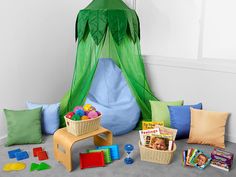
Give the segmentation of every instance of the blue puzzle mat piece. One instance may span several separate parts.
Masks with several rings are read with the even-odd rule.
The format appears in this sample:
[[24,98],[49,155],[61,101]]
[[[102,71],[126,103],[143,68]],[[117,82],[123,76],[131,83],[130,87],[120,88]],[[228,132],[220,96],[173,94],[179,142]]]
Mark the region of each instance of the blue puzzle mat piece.
[[21,151],[19,148],[14,150],[8,151],[8,155],[10,159],[15,158],[16,158],[15,154],[18,152],[22,152]]
[[18,152],[15,154],[17,161],[22,160],[29,158],[29,156],[27,152],[25,151],[21,151],[23,152]]
[[119,146],[116,144],[115,145],[107,146],[99,146],[95,149],[110,149],[111,155],[111,159],[114,160],[119,160],[120,158]]

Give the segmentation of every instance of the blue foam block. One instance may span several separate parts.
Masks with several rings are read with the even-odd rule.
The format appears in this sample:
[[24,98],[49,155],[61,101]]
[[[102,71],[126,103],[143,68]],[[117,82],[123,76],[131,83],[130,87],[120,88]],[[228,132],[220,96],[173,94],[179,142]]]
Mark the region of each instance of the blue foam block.
[[21,151],[23,152],[19,152],[15,153],[15,154],[17,161],[29,158],[29,156],[27,152],[25,151]]
[[21,151],[20,149],[16,149],[14,150],[8,151],[8,155],[10,159],[15,158],[16,158],[15,154],[18,152],[22,152]]
[[107,146],[98,146],[97,149],[110,149],[111,155],[111,159],[114,160],[119,160],[120,158],[119,146],[116,144],[115,145]]

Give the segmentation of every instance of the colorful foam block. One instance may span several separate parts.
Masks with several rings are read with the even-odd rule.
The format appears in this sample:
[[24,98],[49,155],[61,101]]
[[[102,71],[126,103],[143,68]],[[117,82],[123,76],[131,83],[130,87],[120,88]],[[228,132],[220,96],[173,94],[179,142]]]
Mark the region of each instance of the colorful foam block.
[[31,163],[30,171],[32,172],[33,171],[37,170],[39,165],[35,163]]
[[29,156],[27,152],[26,151],[23,151],[19,152],[15,153],[15,154],[17,161],[22,160],[29,158]]
[[8,163],[3,166],[3,171],[17,171],[25,169],[26,165],[25,163],[17,162],[13,163]]
[[82,169],[87,168],[100,167],[104,167],[105,165],[104,157],[104,153],[102,150],[101,152],[85,153],[80,153],[80,168]]
[[38,148],[33,148],[33,156],[36,157],[37,157],[37,155],[38,153],[43,151],[42,147],[36,147]]
[[111,159],[114,160],[119,160],[120,158],[119,146],[116,144],[115,145],[107,146],[98,146],[97,149],[110,149],[111,155]]
[[21,152],[21,149],[17,149],[9,151],[8,150],[8,155],[10,159],[15,158],[16,158],[15,153],[20,152]]
[[30,170],[31,172],[36,170],[39,171],[50,169],[51,167],[49,164],[42,162],[39,164],[35,163],[31,163],[31,167]]
[[113,162],[112,161],[110,152],[110,148],[108,149],[104,149],[98,150],[100,149],[92,150],[87,150],[88,153],[96,152],[100,152],[103,151],[104,153],[104,159],[106,164]]
[[45,151],[40,151],[42,152],[38,152],[37,157],[38,155],[38,160],[41,160],[39,161],[43,160],[47,160],[48,158],[47,152]]

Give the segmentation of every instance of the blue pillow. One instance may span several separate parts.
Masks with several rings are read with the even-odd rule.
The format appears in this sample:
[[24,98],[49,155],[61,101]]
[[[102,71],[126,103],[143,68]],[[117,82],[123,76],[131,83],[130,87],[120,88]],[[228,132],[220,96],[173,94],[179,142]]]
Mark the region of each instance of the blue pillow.
[[59,127],[59,103],[53,104],[36,104],[29,102],[27,102],[27,105],[28,109],[33,109],[37,108],[42,107],[42,115],[41,122],[42,132],[45,134],[53,134]]
[[191,119],[190,107],[197,109],[202,109],[202,103],[198,103],[200,104],[193,105],[175,106],[168,106],[170,114],[171,128],[177,129],[178,130],[177,134],[176,139],[184,139],[189,137],[189,135]]

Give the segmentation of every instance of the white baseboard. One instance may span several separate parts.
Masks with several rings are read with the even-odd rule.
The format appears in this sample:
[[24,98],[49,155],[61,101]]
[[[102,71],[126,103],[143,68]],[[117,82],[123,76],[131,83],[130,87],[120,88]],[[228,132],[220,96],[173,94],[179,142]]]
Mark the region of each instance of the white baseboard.
[[236,137],[234,136],[226,135],[226,141],[233,142],[231,143],[236,143]]
[[7,136],[2,136],[4,137],[0,137],[0,145],[2,145],[6,142]]

